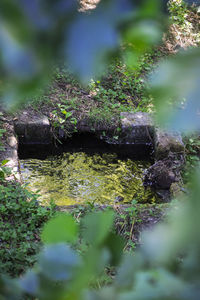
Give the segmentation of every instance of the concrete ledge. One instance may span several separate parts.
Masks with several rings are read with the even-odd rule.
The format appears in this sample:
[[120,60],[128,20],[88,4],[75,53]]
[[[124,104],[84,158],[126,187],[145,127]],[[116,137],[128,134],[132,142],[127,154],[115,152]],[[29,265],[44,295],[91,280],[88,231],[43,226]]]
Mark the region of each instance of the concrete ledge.
[[20,143],[25,144],[50,144],[52,143],[53,135],[51,131],[51,128],[50,123],[47,117],[43,115],[28,116],[26,116],[28,115],[23,113],[14,123],[14,128],[15,132],[18,137]]
[[153,143],[154,135],[154,127],[153,122],[151,117],[148,113],[138,112],[134,113],[128,112],[123,112],[120,114],[121,122],[121,126],[122,130],[121,135],[121,143],[130,144],[134,143],[137,144],[144,144]]
[[[99,137],[109,144],[117,144],[121,145],[132,144],[139,144],[143,145],[148,144],[153,144],[154,136],[154,127],[152,119],[149,114],[140,112],[135,113],[129,112],[124,112],[120,114],[121,124],[121,132],[116,132],[117,128],[111,128],[109,131],[103,126],[91,129],[91,127],[84,122],[77,124],[77,131],[80,133],[94,133],[95,131],[97,137]],[[24,111],[14,123],[14,129],[17,136],[21,144],[51,144],[54,138],[50,123],[47,117],[43,115],[39,115],[30,116]],[[62,128],[58,128],[58,138],[64,141],[69,138]],[[118,140],[112,138],[118,134]]]

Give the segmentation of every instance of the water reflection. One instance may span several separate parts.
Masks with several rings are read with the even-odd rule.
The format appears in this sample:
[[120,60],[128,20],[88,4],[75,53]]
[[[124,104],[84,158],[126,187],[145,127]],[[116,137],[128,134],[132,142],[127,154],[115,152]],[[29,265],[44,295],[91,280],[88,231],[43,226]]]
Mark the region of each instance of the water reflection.
[[47,204],[52,198],[57,205],[69,205],[88,202],[112,204],[117,201],[128,203],[134,199],[140,202],[150,202],[155,201],[155,195],[149,190],[145,190],[142,183],[144,170],[149,166],[149,162],[133,161],[129,159],[124,160],[120,160],[116,154],[105,154],[101,155],[97,154],[89,155],[83,152],[66,153],[58,157],[50,157],[45,160],[29,159],[25,160],[21,160],[21,170],[23,181],[28,184],[27,188],[33,191],[40,191],[40,200],[43,204]]

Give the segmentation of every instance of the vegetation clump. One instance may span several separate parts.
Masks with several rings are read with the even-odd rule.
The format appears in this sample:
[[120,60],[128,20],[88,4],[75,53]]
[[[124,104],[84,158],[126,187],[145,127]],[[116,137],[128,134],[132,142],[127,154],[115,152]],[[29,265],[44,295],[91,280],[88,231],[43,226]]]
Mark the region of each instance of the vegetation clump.
[[35,263],[36,258],[35,256],[38,252],[41,246],[40,239],[40,232],[43,225],[53,214],[53,207],[47,208],[49,209],[39,206],[37,200],[37,195],[29,192],[17,182],[3,182],[0,186],[0,264],[0,273],[6,273],[15,276],[22,274]]

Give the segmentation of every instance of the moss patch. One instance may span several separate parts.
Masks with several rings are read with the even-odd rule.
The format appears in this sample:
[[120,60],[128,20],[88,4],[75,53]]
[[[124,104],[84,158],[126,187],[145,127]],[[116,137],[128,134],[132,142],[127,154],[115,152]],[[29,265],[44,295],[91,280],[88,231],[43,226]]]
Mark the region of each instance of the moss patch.
[[103,154],[102,156],[97,154],[91,155],[81,152],[75,153],[66,153],[60,157],[51,157],[45,161],[37,160],[29,160],[21,161],[22,169],[22,175],[27,183],[29,183],[28,187],[33,191],[40,190],[41,198],[42,203],[48,203],[49,199],[53,199],[57,205],[70,205],[90,202],[91,203],[112,204],[118,202],[131,203],[132,199],[143,203],[151,203],[156,201],[156,197],[150,189],[144,189],[143,182],[144,170],[149,167],[149,163],[139,161],[135,162],[129,159],[125,160],[120,160],[116,154]]

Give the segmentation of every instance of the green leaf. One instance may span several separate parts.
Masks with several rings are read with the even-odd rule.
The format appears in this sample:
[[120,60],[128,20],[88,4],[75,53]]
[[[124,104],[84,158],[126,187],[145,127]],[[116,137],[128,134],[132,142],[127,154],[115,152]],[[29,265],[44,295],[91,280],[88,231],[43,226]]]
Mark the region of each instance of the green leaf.
[[104,212],[98,212],[90,214],[89,214],[82,220],[83,229],[82,234],[83,232],[83,237],[89,244],[98,245],[102,245],[105,240],[113,223],[114,214],[112,210],[108,210]]
[[124,288],[129,288],[133,285],[135,274],[142,266],[142,259],[140,255],[138,253],[134,255],[132,253],[128,253],[123,257],[123,261],[119,269],[118,268],[118,273],[116,277],[115,278],[115,284],[117,287]]
[[30,294],[36,294],[36,293],[38,290],[39,285],[39,281],[37,276],[33,271],[29,270],[20,280],[19,282],[21,289]]
[[72,112],[66,112],[65,117],[66,119],[70,117],[72,114]]
[[123,254],[123,250],[125,246],[125,242],[122,237],[113,233],[110,233],[107,238],[105,242],[105,245],[109,250],[111,254],[111,262],[110,262],[112,266],[117,266],[119,263]]
[[79,266],[81,262],[80,258],[76,253],[76,252],[69,247],[69,246],[62,243],[58,243],[60,244],[46,246],[40,254],[39,259],[40,268],[42,273],[48,278],[52,280],[68,280],[72,278],[73,276],[74,270]]
[[187,51],[181,52],[175,56],[170,57],[167,59],[163,60],[156,72],[154,72],[151,84],[151,93],[155,99],[155,103],[158,114],[156,115],[159,123],[171,130],[176,130],[188,132],[198,131],[200,128],[200,122],[199,111],[200,109],[199,98],[200,58],[200,52],[198,47]]
[[5,179],[5,173],[3,169],[1,167],[0,169],[0,179]]
[[9,160],[4,160],[1,162],[1,166],[3,166],[9,162]]
[[65,116],[67,113],[67,111],[65,110],[61,110],[61,114],[62,112]]
[[72,243],[76,241],[78,236],[78,227],[75,221],[71,215],[65,214],[61,214],[50,220],[47,224],[45,224],[41,237],[43,242],[47,244],[50,244],[64,242],[70,242]]

